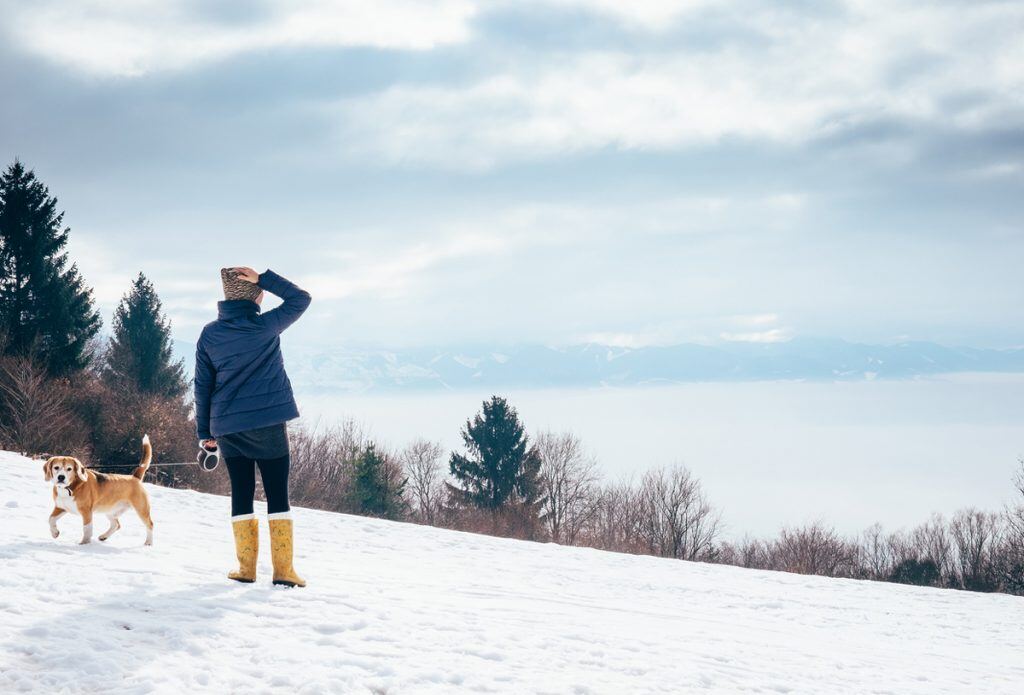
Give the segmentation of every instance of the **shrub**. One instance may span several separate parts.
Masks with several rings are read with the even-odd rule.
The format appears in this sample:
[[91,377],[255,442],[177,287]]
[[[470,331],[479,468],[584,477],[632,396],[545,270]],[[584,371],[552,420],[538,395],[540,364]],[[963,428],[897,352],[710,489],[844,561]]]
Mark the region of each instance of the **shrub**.
[[779,537],[768,545],[769,568],[801,574],[850,577],[855,575],[855,560],[857,553],[854,545],[838,535],[833,528],[825,526],[822,522],[815,522],[801,527],[785,528],[780,532]]
[[935,561],[929,558],[920,559],[908,558],[899,563],[892,571],[888,578],[889,582],[922,586],[939,586],[943,580],[938,566]]
[[84,456],[88,454],[89,439],[86,427],[71,406],[74,390],[68,379],[51,379],[45,367],[26,356],[9,356],[0,358],[0,445],[35,455],[46,453]]

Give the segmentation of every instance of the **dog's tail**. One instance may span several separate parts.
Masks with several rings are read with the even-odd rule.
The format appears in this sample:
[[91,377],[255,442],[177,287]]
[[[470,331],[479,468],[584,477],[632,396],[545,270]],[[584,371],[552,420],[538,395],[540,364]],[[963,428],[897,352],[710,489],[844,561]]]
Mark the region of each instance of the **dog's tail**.
[[149,468],[152,458],[152,448],[148,434],[145,434],[142,440],[142,456],[138,465],[132,475],[141,481]]

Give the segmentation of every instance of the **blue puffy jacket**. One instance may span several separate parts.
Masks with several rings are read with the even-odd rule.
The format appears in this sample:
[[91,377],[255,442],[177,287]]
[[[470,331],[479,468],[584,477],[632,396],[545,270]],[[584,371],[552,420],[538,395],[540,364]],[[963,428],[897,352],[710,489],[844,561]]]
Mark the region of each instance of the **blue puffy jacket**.
[[258,286],[284,300],[279,307],[262,314],[257,303],[247,300],[218,301],[218,319],[204,327],[197,344],[195,375],[195,397],[197,436],[201,440],[285,422],[299,415],[280,349],[280,334],[302,315],[311,302],[310,294],[268,269],[259,276]]

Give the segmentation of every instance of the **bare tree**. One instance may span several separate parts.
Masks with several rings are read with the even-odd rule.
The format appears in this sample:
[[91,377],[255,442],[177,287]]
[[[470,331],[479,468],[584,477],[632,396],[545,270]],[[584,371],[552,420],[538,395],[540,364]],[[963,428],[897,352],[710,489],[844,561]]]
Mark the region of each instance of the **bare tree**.
[[918,560],[918,554],[909,537],[904,531],[900,530],[888,534],[886,538],[886,543],[893,566],[898,565],[908,560]]
[[998,588],[997,569],[1002,530],[1000,515],[983,512],[975,509],[966,509],[958,512],[950,522],[950,535],[956,550],[957,563],[955,581],[962,588],[978,591],[993,591]]
[[948,583],[953,574],[953,562],[954,548],[948,532],[948,526],[942,515],[937,513],[932,515],[931,519],[912,530],[908,539],[916,560],[931,560],[936,566],[943,581]]
[[639,531],[640,515],[639,494],[631,481],[626,480],[605,485],[597,493],[596,511],[582,533],[581,543],[604,550],[634,553],[643,551],[639,544]]
[[688,560],[698,560],[707,559],[713,550],[719,532],[720,516],[709,504],[698,480],[683,466],[675,466],[668,469],[654,469],[645,474],[642,480],[639,493],[639,502],[641,513],[639,529],[641,539],[652,554]]
[[436,525],[446,497],[446,490],[444,484],[443,458],[445,451],[441,444],[423,439],[417,439],[408,445],[400,455],[401,464],[408,482],[406,489],[413,515],[416,520],[429,525]]
[[368,443],[368,438],[362,426],[352,420],[347,420],[339,426],[320,430],[299,426],[290,430],[292,476],[292,500],[298,504],[332,511],[347,512],[353,511],[351,503],[352,475],[355,462],[362,454]]
[[1019,467],[1014,479],[1014,484],[1020,496],[1016,503],[1008,506],[1004,512],[1006,530],[1001,549],[999,571],[1002,585],[1006,591],[1024,596],[1024,458],[1020,458]]
[[1000,591],[1024,595],[1024,462],[1022,458],[1013,483],[1021,497],[999,514],[970,509],[961,510],[948,523],[939,513],[908,532],[900,531],[886,534],[878,523],[870,527],[854,540],[847,540],[819,522],[804,527],[783,529],[777,539],[768,542],[747,538],[741,541],[722,544],[714,561],[747,567],[761,567],[801,573],[864,578],[927,586],[942,586],[978,591]]
[[1019,459],[1019,468],[1014,477],[1014,484],[1021,497],[1016,504],[1011,504],[1006,510],[1006,518],[1008,526],[1008,535],[1012,538],[1019,539],[1021,546],[1024,547],[1024,458]]
[[543,432],[537,436],[535,445],[541,457],[541,485],[546,498],[542,513],[552,540],[557,543],[575,544],[582,530],[590,523],[598,509],[598,474],[596,461],[585,453],[579,438],[570,433]]
[[876,523],[865,530],[861,535],[857,564],[859,570],[858,574],[863,578],[878,580],[887,580],[891,574],[894,566],[893,560],[894,554],[893,544],[890,539],[885,536],[881,525]]

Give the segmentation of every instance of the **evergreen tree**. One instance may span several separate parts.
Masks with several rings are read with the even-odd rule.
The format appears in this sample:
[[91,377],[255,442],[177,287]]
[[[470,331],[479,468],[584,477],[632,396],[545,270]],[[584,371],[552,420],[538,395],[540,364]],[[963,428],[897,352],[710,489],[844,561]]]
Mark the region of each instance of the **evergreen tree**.
[[389,519],[400,519],[404,514],[406,505],[403,495],[407,479],[401,478],[400,471],[388,462],[384,456],[377,452],[375,445],[371,443],[356,461],[353,491],[358,514]]
[[70,229],[63,227],[63,212],[57,212],[57,201],[35,175],[16,160],[0,177],[0,334],[3,338],[3,353],[22,356],[34,355],[54,376],[83,368],[90,359],[89,342],[101,326],[99,314],[94,308],[91,290],[85,286],[76,266],[67,267],[66,246]]
[[180,398],[188,389],[182,361],[173,361],[172,354],[170,324],[162,312],[162,305],[152,283],[140,272],[129,291],[122,299],[114,314],[113,333],[107,352],[104,376],[110,384],[129,387],[140,392],[170,398]]
[[449,492],[456,503],[488,511],[495,523],[499,511],[508,506],[524,513],[526,521],[535,521],[542,502],[539,478],[541,459],[537,450],[528,448],[528,438],[515,410],[501,397],[494,396],[483,403],[482,412],[466,423],[461,435],[469,454],[453,453],[450,460],[450,470],[460,487],[448,484]]

